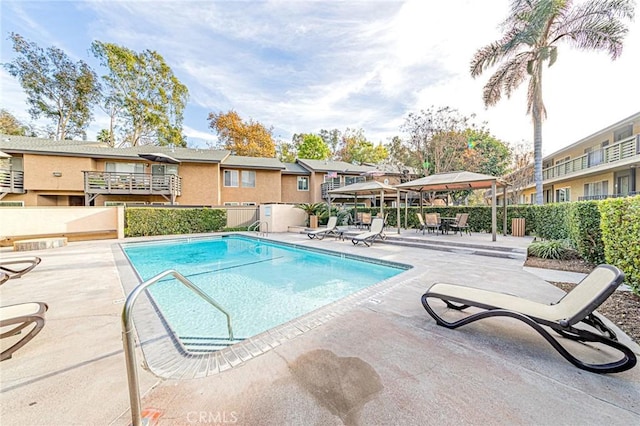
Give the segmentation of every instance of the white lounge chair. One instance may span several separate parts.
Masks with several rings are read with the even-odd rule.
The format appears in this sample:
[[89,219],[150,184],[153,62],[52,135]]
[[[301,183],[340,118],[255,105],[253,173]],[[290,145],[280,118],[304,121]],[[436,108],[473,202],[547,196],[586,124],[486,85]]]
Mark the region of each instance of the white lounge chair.
[[[638,359],[631,349],[619,342],[615,334],[594,311],[614,292],[624,278],[624,273],[610,265],[599,265],[571,291],[555,303],[547,304],[532,301],[508,294],[456,285],[438,283],[431,286],[421,298],[424,308],[435,320],[438,325],[453,329],[484,318],[501,316],[517,319],[529,325],[551,344],[563,357],[578,368],[597,373],[611,373],[624,371],[634,367]],[[616,361],[605,363],[594,364],[581,361],[569,352],[545,327],[549,328],[564,338],[583,343],[600,343],[621,352],[624,356]],[[480,311],[453,322],[448,322],[438,315],[429,303],[430,298],[440,299],[448,308],[461,311],[471,307],[480,309]],[[580,323],[589,326],[593,331],[583,327],[574,327]]]
[[374,218],[371,224],[371,227],[369,232],[360,233],[352,238],[352,244],[356,245],[361,242],[368,246],[372,245],[375,239],[381,236],[383,232],[384,222],[382,218]]
[[329,234],[333,234],[337,233],[337,216],[330,216],[326,228],[320,229],[313,231],[308,232],[307,235],[310,239],[315,239],[322,240],[325,236]]

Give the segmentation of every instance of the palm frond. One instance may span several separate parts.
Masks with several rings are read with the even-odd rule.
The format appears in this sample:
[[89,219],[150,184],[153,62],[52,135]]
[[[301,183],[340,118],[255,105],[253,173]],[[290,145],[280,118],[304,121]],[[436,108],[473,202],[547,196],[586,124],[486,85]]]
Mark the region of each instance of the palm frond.
[[552,30],[553,36],[552,43],[561,39],[581,49],[598,50],[606,50],[614,60],[621,54],[624,38],[628,31],[624,21],[633,19],[634,15],[633,0],[592,0],[574,7],[558,21],[556,26]]
[[502,97],[503,91],[509,97],[512,93],[524,79],[526,72],[526,60],[521,59],[527,55],[520,55],[515,58],[501,65],[491,77],[483,89],[483,100],[486,106],[495,105]]

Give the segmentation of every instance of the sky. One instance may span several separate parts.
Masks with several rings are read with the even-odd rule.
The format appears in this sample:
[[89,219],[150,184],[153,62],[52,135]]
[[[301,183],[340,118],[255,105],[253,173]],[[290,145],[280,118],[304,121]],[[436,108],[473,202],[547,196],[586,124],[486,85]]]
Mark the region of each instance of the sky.
[[[492,70],[473,80],[468,66],[476,50],[500,38],[500,24],[507,16],[509,0],[473,0],[337,1],[333,0],[209,1],[118,1],[28,1],[4,0],[0,1],[1,63],[8,63],[15,57],[8,35],[13,31],[44,48],[55,45],[75,60],[85,60],[101,76],[107,72],[88,51],[93,40],[115,43],[136,51],[154,50],[161,54],[180,81],[188,87],[190,95],[184,114],[183,132],[190,147],[206,147],[216,142],[216,134],[208,128],[207,114],[234,110],[245,120],[252,119],[272,128],[275,139],[290,141],[294,133],[316,133],[323,129],[363,129],[369,141],[386,143],[394,136],[403,136],[401,128],[408,114],[434,107],[453,107],[466,117],[475,114],[474,123],[484,124],[495,137],[510,144],[533,143],[533,130],[530,117],[526,113],[526,83],[509,99],[502,99],[496,106],[485,108],[481,92]],[[543,154],[549,154],[640,111],[640,17],[630,24],[622,56],[613,62],[605,52],[579,51],[561,44],[557,63],[543,72],[543,96],[549,118],[543,123]],[[31,122],[21,85],[4,68],[0,68],[0,105],[24,122]],[[87,133],[92,140],[100,129],[108,127],[108,117],[96,107],[95,118]]]

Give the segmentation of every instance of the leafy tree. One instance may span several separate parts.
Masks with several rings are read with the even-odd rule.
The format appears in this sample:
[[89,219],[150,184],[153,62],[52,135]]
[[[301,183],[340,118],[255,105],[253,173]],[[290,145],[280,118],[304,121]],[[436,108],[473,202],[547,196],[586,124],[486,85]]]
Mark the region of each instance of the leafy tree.
[[508,145],[492,136],[487,130],[468,129],[463,133],[467,138],[467,147],[462,157],[463,162],[462,169],[493,176],[501,176],[506,173],[510,164],[510,150]]
[[296,161],[297,155],[297,150],[294,144],[295,143],[283,141],[281,140],[276,144],[276,148],[277,158],[282,162],[288,163],[292,163]]
[[226,113],[210,113],[208,117],[209,122],[209,127],[217,132],[219,141],[223,148],[231,151],[234,155],[256,157],[275,157],[276,151],[271,128],[267,129],[265,126],[258,122],[251,120],[245,123],[235,111],[232,110]]
[[5,109],[0,109],[0,132],[1,134],[22,136],[26,136],[29,130],[29,128],[23,124],[14,116],[10,112]]
[[98,102],[100,94],[100,87],[97,76],[91,68],[83,61],[73,62],[62,50],[55,47],[50,47],[45,50],[15,33],[11,33],[9,38],[13,43],[13,49],[18,55],[13,61],[3,65],[11,75],[18,78],[27,96],[27,102],[30,106],[29,113],[34,120],[43,116],[56,122],[55,139],[60,140],[75,136],[82,135],[88,126],[92,118],[91,107]]
[[305,134],[298,149],[298,158],[305,159],[310,159],[321,160],[328,159],[331,155],[331,151],[320,136],[312,134]]
[[429,174],[447,172],[463,168],[462,155],[468,147],[468,137],[466,133],[467,129],[472,129],[471,118],[462,115],[455,109],[448,107],[436,108],[432,106],[427,111],[423,110],[418,113],[410,113],[401,128],[408,136],[407,143],[412,153],[417,157],[418,163],[425,175]]
[[388,157],[388,153],[385,147],[380,144],[376,146],[371,142],[367,140],[362,129],[355,130],[347,128],[342,137],[341,146],[337,155],[338,160],[356,164],[369,163],[379,163]]
[[420,169],[421,165],[415,154],[410,150],[399,136],[394,136],[389,143],[385,145],[388,155],[388,156],[384,163],[402,168],[408,166]]
[[534,181],[533,174],[533,164],[534,154],[531,145],[524,142],[512,146],[510,150],[511,155],[510,158],[511,162],[508,172],[504,179],[511,185],[509,194],[512,204],[520,204],[520,196],[526,187],[527,187]]
[[621,54],[623,39],[628,30],[623,21],[632,19],[634,15],[634,0],[591,0],[575,5],[570,0],[512,0],[510,14],[503,23],[504,31],[502,38],[478,50],[471,61],[470,70],[472,77],[478,77],[484,71],[502,61],[485,86],[483,93],[483,99],[486,106],[494,105],[501,99],[503,92],[508,98],[528,77],[527,113],[532,115],[534,139],[534,176],[536,184],[536,204],[543,204],[542,155],[542,122],[547,113],[542,98],[542,71],[545,64],[553,65],[558,57],[558,45],[562,40],[577,48],[589,50],[606,50],[614,60]]
[[337,129],[330,130],[320,129],[319,135],[325,143],[329,148],[331,152],[331,159],[337,159],[342,133]]
[[114,141],[112,137],[112,133],[107,129],[101,129],[99,133],[97,135],[97,141],[105,143],[112,147],[114,146]]
[[149,50],[138,53],[116,44],[94,41],[91,48],[93,55],[110,71],[103,78],[107,88],[103,101],[103,107],[112,117],[111,134],[113,135],[113,122],[117,121],[122,134],[122,143],[134,146],[142,144],[152,144],[186,146],[186,139],[182,133],[183,112],[188,98],[188,89],[178,79],[159,53]]

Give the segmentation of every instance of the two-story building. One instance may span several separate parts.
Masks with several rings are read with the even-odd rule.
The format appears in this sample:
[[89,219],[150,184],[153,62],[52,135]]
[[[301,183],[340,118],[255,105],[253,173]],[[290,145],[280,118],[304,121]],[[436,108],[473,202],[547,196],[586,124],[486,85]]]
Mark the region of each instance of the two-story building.
[[307,160],[300,159],[293,163],[283,163],[274,158],[264,158],[236,156],[225,150],[141,146],[125,148],[113,148],[98,142],[76,141],[58,141],[29,137],[0,135],[0,205],[53,206],[94,205],[98,206],[119,204],[136,205],[167,204],[221,206],[249,206],[267,203],[315,203],[329,200],[327,190],[372,178],[398,183],[403,173],[378,170],[374,165],[355,165],[339,161]]
[[[543,178],[544,202],[548,203],[600,199],[636,195],[640,190],[640,111],[543,158]],[[533,204],[535,199],[535,184],[532,179],[523,189],[519,198],[519,204]],[[499,202],[504,202],[500,193]]]

